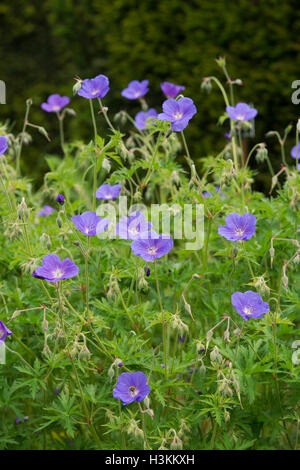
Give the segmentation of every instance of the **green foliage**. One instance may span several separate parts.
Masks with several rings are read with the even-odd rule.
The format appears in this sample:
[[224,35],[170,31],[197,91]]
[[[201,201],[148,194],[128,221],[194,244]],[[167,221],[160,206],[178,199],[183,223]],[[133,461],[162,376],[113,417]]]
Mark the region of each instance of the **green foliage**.
[[[13,0],[2,5],[0,11],[2,34],[0,52],[5,61],[0,78],[7,83],[7,106],[0,106],[0,120],[10,117],[16,132],[23,117],[25,99],[34,97],[33,121],[46,127],[52,140],[50,144],[46,144],[42,136],[36,136],[36,145],[24,151],[23,167],[28,175],[41,178],[47,167],[43,156],[45,152],[56,152],[58,147],[56,119],[40,110],[40,105],[50,93],[57,92],[71,96],[74,76],[91,77],[104,72],[111,80],[111,90],[105,101],[112,111],[122,108],[137,112],[138,106],[121,98],[120,92],[131,79],[150,79],[149,103],[160,110],[163,97],[158,84],[162,81],[167,80],[186,85],[186,94],[194,99],[198,112],[188,129],[188,138],[196,161],[210,152],[216,154],[223,148],[225,127],[215,127],[219,116],[223,114],[224,106],[215,93],[206,94],[200,91],[200,80],[205,76],[216,75],[218,67],[212,58],[225,55],[232,65],[229,71],[231,77],[242,79],[246,87],[240,87],[239,97],[242,101],[251,102],[258,108],[259,114],[256,124],[257,142],[264,142],[266,130],[280,130],[298,113],[291,101],[291,83],[298,78],[299,47],[298,34],[300,21],[298,3],[294,0],[283,2],[276,0],[265,2],[238,0],[230,7],[223,1],[197,0],[190,2],[179,0],[167,0],[140,2],[135,0],[67,1],[52,0],[38,1]],[[79,134],[85,138],[89,137],[88,110],[82,100],[73,98],[71,105],[78,113],[68,124],[67,134],[72,141]],[[265,164],[255,181],[260,190],[269,185],[267,168]],[[279,169],[278,147],[272,143],[270,155],[275,167]],[[253,144],[249,138],[249,148]]]
[[[179,163],[188,149],[183,148],[180,134],[170,132],[169,124],[156,121],[147,130],[131,132],[130,137],[111,128],[93,141],[66,141],[62,155],[44,153],[48,170],[39,189],[34,191],[33,182],[21,177],[15,167],[17,151],[26,131],[9,136],[9,151],[0,157],[0,210],[1,222],[0,283],[1,319],[14,334],[6,338],[6,364],[0,365],[0,448],[5,449],[222,449],[233,450],[256,449],[299,449],[299,366],[293,358],[293,342],[299,338],[299,268],[300,252],[299,231],[300,179],[298,171],[289,166],[282,169],[282,181],[273,180],[273,193],[267,196],[252,189],[258,170],[250,170],[244,156],[254,159],[255,147],[245,156],[238,140],[239,126],[232,121],[233,138],[217,154],[201,160],[203,176],[199,177],[193,162],[193,154],[185,156],[186,169]],[[202,203],[204,207],[204,247],[187,251],[184,240],[176,239],[172,251],[153,265],[134,255],[127,240],[84,236],[71,222],[72,215],[95,209],[95,188],[104,183],[122,183],[122,195],[128,196],[128,205],[135,203],[176,205],[183,209],[186,204]],[[145,400],[125,406],[112,395],[118,376],[125,371],[142,371],[146,374],[151,391]],[[73,259],[79,268],[79,276],[56,283],[47,282],[30,275],[49,252]],[[233,212],[256,214],[257,222],[255,235],[245,243],[230,242],[218,234],[218,226],[224,224],[224,217]],[[251,290],[261,293],[271,310],[261,318],[247,321],[240,317],[231,304],[232,292]],[[45,202],[57,209],[45,218],[37,215]],[[64,207],[54,201],[58,192],[66,197]],[[96,123],[103,125],[104,117],[102,112]],[[203,197],[204,191],[211,191],[210,197]],[[7,127],[3,125],[2,134],[8,134]],[[150,266],[150,276],[144,272]]]

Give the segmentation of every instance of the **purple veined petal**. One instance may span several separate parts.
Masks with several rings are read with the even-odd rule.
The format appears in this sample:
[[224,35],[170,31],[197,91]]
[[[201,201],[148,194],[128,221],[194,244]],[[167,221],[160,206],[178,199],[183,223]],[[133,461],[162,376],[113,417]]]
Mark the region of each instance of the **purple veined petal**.
[[0,343],[5,341],[6,337],[12,335],[13,333],[8,329],[4,323],[0,320]]
[[233,229],[226,226],[220,226],[219,225],[218,230],[219,235],[220,235],[226,238],[227,240],[232,241],[237,241],[236,234],[235,236],[235,232]]
[[169,99],[164,101],[162,106],[163,108],[163,114],[172,118],[173,119],[175,114],[180,112],[179,102],[173,99]]
[[61,266],[64,272],[64,278],[74,277],[74,276],[78,275],[79,271],[79,269],[73,261],[68,258],[65,258],[65,259],[61,261]]
[[182,111],[185,118],[191,119],[197,111],[196,107],[194,104],[192,99],[185,97],[184,98],[180,98],[178,101],[181,111]]
[[71,219],[77,229],[81,231],[84,235],[89,236],[95,236],[96,234],[96,230],[97,226],[101,219],[95,212],[87,211],[82,214],[74,216]]
[[[297,159],[297,148],[296,144],[291,150],[291,151],[290,155],[291,153],[292,158]],[[300,143],[298,143],[298,158],[300,162]],[[0,153],[1,155],[1,151]]]
[[8,141],[7,137],[3,136],[0,136],[0,155],[4,154],[6,151],[8,147]]
[[161,83],[161,89],[168,99],[169,98],[176,98],[180,92],[184,90],[185,88],[184,86],[176,85],[170,82],[165,82]]
[[245,293],[237,292],[233,293],[231,297],[232,304],[239,314],[247,321],[251,318],[255,319],[260,318],[269,311],[269,305],[267,302],[263,302],[260,295],[258,293],[251,291],[246,291]]
[[175,122],[172,122],[171,126],[172,130],[178,132],[182,131],[187,127],[189,120],[188,118],[184,118]]
[[105,218],[101,218],[97,225],[96,229],[96,233],[98,234],[102,233],[107,230],[108,226],[112,223],[111,222],[109,219]]
[[159,113],[157,117],[157,119],[163,121],[167,121],[171,122],[172,117],[168,114],[164,113]]
[[97,189],[96,193],[96,197],[97,199],[106,200],[110,200],[115,198],[119,196],[121,189],[122,188],[120,184],[118,184],[111,186],[108,184],[103,184]]

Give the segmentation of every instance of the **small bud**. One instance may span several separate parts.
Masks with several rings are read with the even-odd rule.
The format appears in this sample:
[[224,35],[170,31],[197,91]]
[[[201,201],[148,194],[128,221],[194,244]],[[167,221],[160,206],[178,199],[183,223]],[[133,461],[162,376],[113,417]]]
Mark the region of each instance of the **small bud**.
[[56,198],[56,201],[61,205],[63,205],[65,201],[65,199],[63,195],[59,194],[58,194]]
[[219,67],[224,68],[226,65],[226,61],[225,57],[220,57],[222,56],[218,57],[219,58],[215,59],[217,64],[218,64]]
[[209,94],[210,93],[212,89],[212,85],[211,80],[210,78],[204,77],[201,84],[201,89]]
[[268,151],[266,146],[263,142],[262,144],[260,144],[257,150],[256,155],[256,159],[257,163],[262,163],[267,159],[268,155]]
[[17,210],[18,217],[21,219],[23,219],[27,220],[29,216],[29,211],[26,203],[24,198],[23,196],[21,203],[18,205]]
[[73,87],[73,95],[76,95],[80,89],[82,85],[82,81],[83,82],[81,79],[77,79],[76,77],[75,81],[76,79],[76,82]]
[[63,221],[59,212],[58,215],[56,219],[56,222],[59,228],[61,228],[63,224]]

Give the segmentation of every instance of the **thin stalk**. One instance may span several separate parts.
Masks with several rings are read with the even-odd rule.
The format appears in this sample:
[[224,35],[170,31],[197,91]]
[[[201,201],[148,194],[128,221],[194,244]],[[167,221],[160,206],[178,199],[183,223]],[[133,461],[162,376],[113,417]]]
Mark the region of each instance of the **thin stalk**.
[[156,286],[159,302],[160,307],[162,316],[163,335],[163,342],[164,358],[165,374],[167,377],[167,337],[166,324],[165,313],[163,308],[158,279],[156,266],[156,262],[154,260],[154,270],[155,274]]

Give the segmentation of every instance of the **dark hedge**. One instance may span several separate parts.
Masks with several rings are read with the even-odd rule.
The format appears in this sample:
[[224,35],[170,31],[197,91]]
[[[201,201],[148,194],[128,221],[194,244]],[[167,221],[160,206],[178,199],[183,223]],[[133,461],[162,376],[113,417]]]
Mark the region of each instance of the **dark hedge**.
[[[133,113],[139,110],[137,104],[126,101],[119,94],[131,79],[149,79],[151,89],[147,97],[150,104],[159,109],[163,98],[158,84],[164,80],[186,85],[186,95],[193,98],[199,112],[189,125],[187,137],[195,159],[220,150],[224,144],[224,129],[216,126],[217,119],[224,109],[222,98],[215,86],[210,96],[200,91],[201,77],[221,73],[214,59],[218,56],[226,56],[231,77],[243,79],[244,85],[237,90],[239,99],[254,104],[260,113],[257,120],[255,142],[266,141],[264,134],[271,129],[282,130],[290,122],[298,119],[298,109],[291,101],[291,82],[300,78],[299,62],[300,54],[299,30],[300,22],[299,4],[295,1],[276,1],[242,0],[227,2],[219,0],[175,0],[145,1],[127,0],[77,1],[73,0],[23,1],[14,0],[0,5],[1,38],[0,45],[2,63],[0,79],[7,83],[7,105],[0,105],[0,120],[10,119],[14,124],[14,132],[21,129],[26,97],[33,97],[31,121],[45,126],[53,138],[49,145],[40,134],[34,134],[34,145],[24,148],[23,165],[28,174],[38,176],[45,168],[43,153],[59,151],[55,116],[44,113],[39,106],[51,92],[71,95],[74,75],[89,78],[103,72],[110,78],[111,90],[105,101],[112,113],[122,107]],[[89,138],[91,134],[88,104],[76,96],[72,101],[72,106],[78,114],[76,118],[68,118],[66,138]],[[278,147],[271,144],[271,157],[278,169],[280,164]],[[99,131],[105,132],[104,122],[99,118]],[[291,135],[288,148],[294,143]]]

